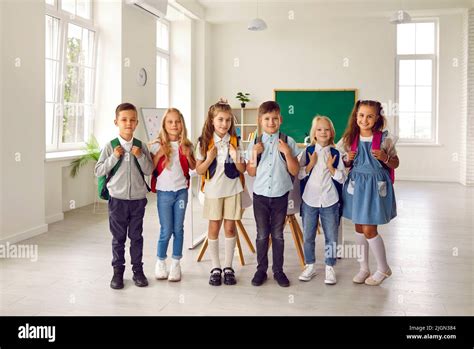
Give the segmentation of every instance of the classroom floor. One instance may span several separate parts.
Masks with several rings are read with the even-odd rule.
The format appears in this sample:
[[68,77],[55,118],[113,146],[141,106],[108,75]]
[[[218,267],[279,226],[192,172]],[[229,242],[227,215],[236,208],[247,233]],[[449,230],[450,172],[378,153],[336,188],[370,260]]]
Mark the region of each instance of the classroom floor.
[[[339,259],[336,268],[338,285],[330,286],[324,284],[324,266],[321,262],[323,237],[317,236],[317,255],[320,272],[310,283],[297,281],[300,270],[290,230],[286,228],[285,270],[291,282],[290,288],[280,288],[271,277],[262,287],[253,287],[250,282],[256,267],[256,256],[242,243],[247,265],[241,267],[236,256],[234,260],[238,285],[215,287],[208,285],[210,262],[208,254],[201,263],[195,262],[199,248],[185,251],[182,263],[183,277],[181,282],[156,281],[153,276],[158,225],[155,201],[150,197],[144,224],[145,245],[144,252],[145,272],[151,282],[148,288],[137,288],[131,279],[131,270],[128,265],[125,275],[126,283],[124,290],[113,290],[108,287],[113,272],[110,266],[111,252],[107,214],[93,214],[93,204],[67,213],[64,220],[49,226],[49,232],[20,243],[38,245],[38,262],[22,259],[0,259],[0,315],[329,315],[374,315],[393,316],[416,315],[473,315],[473,228],[474,188],[467,188],[457,184],[408,182],[396,182],[398,217],[388,225],[380,227],[393,275],[379,287],[353,284],[352,278],[359,268],[355,259]],[[253,216],[250,209],[244,216],[243,222],[252,240],[256,237]],[[344,220],[345,243],[352,244],[354,240],[352,226]],[[371,257],[371,269],[375,270],[375,261]],[[223,243],[221,243],[221,258],[223,258]]]

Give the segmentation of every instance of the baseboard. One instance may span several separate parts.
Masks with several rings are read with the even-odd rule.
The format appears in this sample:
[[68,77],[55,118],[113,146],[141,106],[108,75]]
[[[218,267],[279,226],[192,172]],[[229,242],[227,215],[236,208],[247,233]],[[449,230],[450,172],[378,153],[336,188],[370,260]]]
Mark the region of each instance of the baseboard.
[[62,212],[59,213],[47,216],[46,218],[46,222],[47,224],[51,224],[56,222],[64,220],[64,213]]
[[33,237],[44,233],[48,231],[48,224],[42,224],[42,225],[32,228],[20,233],[12,235],[6,238],[4,238],[0,240],[0,244],[6,244],[4,243],[8,242],[11,244],[19,242]]

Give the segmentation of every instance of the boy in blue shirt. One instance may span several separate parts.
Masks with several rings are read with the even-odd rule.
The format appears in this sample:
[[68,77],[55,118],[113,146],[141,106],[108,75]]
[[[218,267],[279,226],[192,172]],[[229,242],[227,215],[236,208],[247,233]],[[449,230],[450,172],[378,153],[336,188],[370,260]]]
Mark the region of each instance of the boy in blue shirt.
[[272,270],[276,281],[283,287],[288,287],[290,283],[283,271],[284,241],[283,233],[288,205],[288,194],[293,188],[293,178],[299,173],[299,164],[296,158],[300,151],[295,141],[279,131],[282,120],[279,105],[273,101],[268,101],[261,104],[258,111],[258,121],[263,131],[261,135],[255,141],[251,142],[247,150],[247,171],[250,176],[256,176],[253,188],[253,207],[257,230],[256,244],[257,248],[257,271],[252,280],[252,285],[259,286],[263,284],[267,278],[269,235],[272,239],[273,265]]
[[[122,103],[116,109],[115,125],[119,128],[119,136],[105,146],[95,167],[95,176],[100,177],[106,175],[108,179],[106,185],[110,195],[108,204],[109,212],[109,224],[112,235],[112,250],[113,254],[112,265],[115,272],[109,286],[114,289],[120,289],[124,288],[123,276],[125,268],[125,245],[128,234],[130,241],[130,252],[134,284],[140,287],[148,286],[148,280],[144,274],[142,258],[143,254],[143,219],[147,202],[146,196],[148,189],[144,176],[152,174],[153,164],[147,146],[132,136],[138,124],[138,117],[136,107],[129,103]],[[115,166],[120,162],[117,169]],[[116,144],[113,148],[112,143]]]

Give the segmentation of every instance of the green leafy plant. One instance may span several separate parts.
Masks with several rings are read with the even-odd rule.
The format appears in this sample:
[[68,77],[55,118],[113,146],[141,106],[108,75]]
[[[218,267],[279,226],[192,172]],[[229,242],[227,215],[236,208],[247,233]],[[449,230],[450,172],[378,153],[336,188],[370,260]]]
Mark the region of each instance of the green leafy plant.
[[82,149],[87,152],[71,162],[71,168],[70,175],[72,178],[76,177],[82,167],[86,165],[91,161],[97,162],[100,156],[100,150],[99,145],[95,137],[91,135],[89,142],[86,142],[86,146]]
[[241,104],[245,105],[245,103],[250,102],[250,98],[249,97],[247,97],[251,95],[248,93],[238,92],[235,98],[241,102]]

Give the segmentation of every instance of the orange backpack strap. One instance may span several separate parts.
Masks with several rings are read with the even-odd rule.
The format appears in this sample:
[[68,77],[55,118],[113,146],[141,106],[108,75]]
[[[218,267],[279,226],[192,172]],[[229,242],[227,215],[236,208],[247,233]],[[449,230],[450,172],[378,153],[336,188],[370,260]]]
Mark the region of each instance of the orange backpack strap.
[[[201,175],[201,191],[204,192],[205,181],[208,180],[209,180],[209,169],[207,169],[205,174],[203,175]],[[214,137],[212,136],[211,138],[207,150],[211,149],[214,144]],[[204,155],[204,159],[205,159],[207,154],[201,154]]]
[[[238,148],[239,140],[240,138],[236,136],[231,136],[230,140],[230,144],[232,144],[237,150],[238,152]],[[244,186],[245,188],[245,177],[243,173],[240,173],[239,177],[243,188]]]

